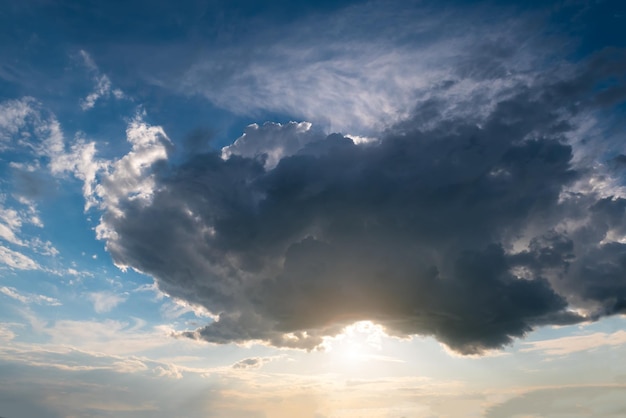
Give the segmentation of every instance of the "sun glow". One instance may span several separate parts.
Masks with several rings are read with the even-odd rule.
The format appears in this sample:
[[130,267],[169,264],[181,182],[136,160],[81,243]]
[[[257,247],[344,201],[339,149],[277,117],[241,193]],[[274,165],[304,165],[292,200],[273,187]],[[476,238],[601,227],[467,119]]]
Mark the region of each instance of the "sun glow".
[[383,338],[386,334],[382,326],[369,321],[360,321],[344,328],[341,334],[334,337],[327,338],[324,344],[325,349],[330,355],[334,363],[341,367],[349,367],[361,364],[378,357],[382,347]]

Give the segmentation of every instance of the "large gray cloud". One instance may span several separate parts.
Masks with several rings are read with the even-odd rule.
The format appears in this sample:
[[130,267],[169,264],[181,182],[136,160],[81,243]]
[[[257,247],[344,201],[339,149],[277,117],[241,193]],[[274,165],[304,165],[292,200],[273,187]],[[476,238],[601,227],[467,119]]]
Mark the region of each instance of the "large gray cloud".
[[[603,83],[623,75],[626,63],[620,51],[604,51],[577,65],[522,78],[486,99],[476,92],[464,99],[464,112],[450,113],[447,90],[466,77],[463,68],[428,99],[418,103],[412,117],[383,132],[378,140],[359,144],[340,133],[323,137],[295,124],[258,126],[248,133],[263,144],[253,145],[250,137],[224,151],[197,154],[181,165],[158,164],[153,167],[151,199],[124,198],[101,218],[108,249],[118,265],[129,266],[152,275],[165,293],[205,307],[219,317],[214,323],[182,335],[217,343],[259,340],[278,346],[312,348],[354,321],[369,320],[382,324],[391,335],[430,335],[462,354],[475,354],[510,343],[539,325],[576,323],[626,311],[625,199],[612,195],[611,180],[598,162],[574,157],[575,151],[586,150],[578,121],[625,99],[619,82]],[[473,102],[477,112],[467,112]],[[590,187],[600,182],[607,187]]]

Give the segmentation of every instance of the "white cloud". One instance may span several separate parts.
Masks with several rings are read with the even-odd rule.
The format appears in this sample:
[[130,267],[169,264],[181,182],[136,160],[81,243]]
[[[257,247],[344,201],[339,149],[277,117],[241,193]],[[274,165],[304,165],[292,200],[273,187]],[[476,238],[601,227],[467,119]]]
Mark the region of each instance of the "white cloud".
[[68,172],[72,173],[75,177],[83,181],[83,194],[85,198],[85,211],[98,204],[95,195],[95,191],[96,175],[107,167],[107,162],[96,158],[96,149],[95,142],[88,142],[79,136],[71,147],[69,152],[57,155],[50,163],[50,169],[52,173],[57,175]]
[[117,294],[105,291],[100,292],[93,292],[88,294],[88,298],[93,302],[94,306],[94,310],[98,313],[105,313],[110,311],[121,303],[125,302],[127,300],[127,296],[123,294]]
[[[5,143],[0,147],[0,151],[8,149],[29,153],[37,158],[44,157],[50,160],[51,171],[55,174],[61,170],[57,168],[65,153],[65,146],[64,135],[60,124],[55,115],[42,107],[41,103],[30,97],[24,97],[19,100],[10,100],[0,103],[0,141]],[[13,163],[10,167],[30,172],[39,170],[39,161],[35,160],[32,164]]]
[[[39,216],[39,213],[37,208],[35,202],[30,199],[23,196],[17,196],[16,199],[22,205],[26,206],[23,216],[23,222],[28,223],[40,228],[44,226],[43,222]],[[32,170],[35,170],[39,167],[33,167]]]
[[6,144],[11,141],[16,134],[24,127],[27,122],[27,120],[32,114],[32,104],[34,103],[34,99],[29,97],[25,97],[17,100],[10,100],[0,103],[0,151],[4,150],[10,145]]
[[[27,206],[18,209],[5,207],[2,203],[7,202],[3,195],[0,204],[0,240],[4,240],[8,243],[16,246],[28,248],[36,253],[47,256],[57,256],[59,252],[50,241],[44,241],[40,237],[28,238],[23,236],[21,229],[23,224],[30,224],[40,228],[44,225],[38,215],[36,207],[33,203],[25,199],[17,199],[17,204]],[[4,263],[14,268],[23,269],[34,269],[36,263],[27,256],[3,246],[0,252]]]
[[59,252],[50,241],[44,241],[39,238],[40,237],[36,237],[29,241],[29,246],[36,252],[42,255],[49,256],[53,257],[59,254]]
[[29,304],[36,303],[34,304],[53,306],[58,306],[62,305],[58,299],[43,295],[33,294],[31,293],[19,292],[16,288],[4,286],[0,288],[0,292],[7,296],[11,298],[19,301],[25,304]]
[[95,78],[95,84],[94,91],[88,95],[85,99],[81,100],[80,105],[82,110],[88,110],[94,107],[97,100],[104,97],[104,98],[108,97],[111,93],[111,83],[109,79],[106,75],[100,75]]
[[0,239],[2,239],[9,242],[20,246],[24,246],[25,244],[20,240],[16,237],[14,231],[8,226],[4,224],[0,223]]
[[51,158],[64,152],[64,146],[65,148],[63,133],[61,129],[61,125],[56,118],[56,116],[51,116],[47,125],[44,126],[45,132],[48,134],[44,144],[42,144],[43,150],[42,154],[50,156]]
[[[13,343],[6,347],[0,348],[3,359],[35,367],[53,368],[59,370],[72,372],[81,371],[110,370],[119,373],[133,374],[144,373],[150,376],[168,377],[177,379],[183,376],[176,366],[171,364],[133,356],[123,356],[87,351],[72,347],[52,344],[46,344],[37,346],[21,343]],[[0,324],[0,339],[2,336],[2,328]]]
[[154,301],[163,301],[160,310],[161,315],[168,320],[176,319],[188,313],[193,313],[198,318],[211,318],[215,320],[218,318],[210,312],[205,307],[195,304],[193,304],[178,298],[172,298],[161,290],[156,282],[152,282],[154,283],[141,285],[132,291],[135,292],[150,292],[154,294]]
[[11,326],[13,324],[1,323],[0,324],[0,340],[4,340],[5,342],[13,340],[16,334],[12,331]]
[[132,321],[118,321],[107,319],[102,321],[76,320],[59,320],[49,324],[45,328],[40,328],[39,332],[50,337],[50,345],[57,346],[72,347],[77,350],[122,357],[133,356],[145,356],[149,352],[152,357],[159,348],[168,348],[164,353],[178,352],[183,353],[190,349],[200,349],[194,342],[172,338],[173,329],[166,325],[151,326],[141,319],[132,317]]
[[91,71],[98,71],[98,68],[91,56],[85,50],[81,50],[80,49],[79,54],[83,60],[85,66]]
[[12,250],[4,246],[0,245],[0,262],[14,269],[23,270],[36,270],[40,269],[39,264],[27,256],[18,252]]
[[159,301],[166,297],[168,297],[168,295],[161,291],[158,286],[156,282],[154,282],[150,284],[145,284],[140,286],[135,289],[134,288],[134,292],[153,292],[155,296],[155,300]]
[[120,199],[127,198],[131,200],[149,200],[154,190],[155,184],[151,170],[154,163],[167,158],[167,145],[170,141],[162,127],[149,125],[142,120],[143,114],[139,114],[129,125],[126,131],[127,139],[132,146],[131,151],[120,159],[111,164],[110,170],[96,189],[97,194],[101,197],[108,208],[116,208]]
[[93,91],[80,101],[80,106],[83,111],[85,111],[93,108],[98,100],[112,96],[116,99],[121,99],[126,97],[121,89],[112,87],[112,83],[107,75],[101,73],[91,56],[86,51],[82,50],[79,53],[83,60],[84,64],[92,74],[94,85]]
[[13,288],[1,287],[0,289],[0,293],[2,293],[10,297],[23,303],[28,303],[28,298],[25,296],[20,294]]
[[[430,13],[428,9],[398,4],[392,13],[385,3],[373,1],[345,8],[336,13],[298,21],[275,31],[254,31],[254,39],[247,39],[248,47],[244,56],[231,46],[222,48],[216,45],[187,69],[179,84],[181,91],[193,94],[200,93],[216,104],[237,113],[252,114],[262,111],[278,112],[326,126],[331,130],[366,135],[406,118],[417,102],[445,97],[450,104],[444,117],[476,112],[465,100],[479,91],[486,103],[519,81],[525,71],[542,58],[542,45],[529,45],[534,41],[522,16],[494,16],[490,26],[474,26],[472,31],[465,30],[471,17],[468,11],[448,12],[444,15]],[[468,57],[510,45],[516,45],[514,56],[508,57],[506,64],[496,59],[488,66],[492,72],[506,72],[513,67],[516,71],[498,80],[482,78],[477,68],[470,68]],[[351,36],[336,37],[357,20],[360,30],[351,31]],[[464,78],[454,71],[461,66],[463,71],[476,73]],[[453,83],[452,88],[440,89],[448,83]],[[381,8],[388,10],[382,20]]]
[[222,158],[226,159],[233,155],[237,155],[249,158],[265,158],[264,166],[268,170],[274,168],[282,158],[295,154],[303,148],[308,143],[323,139],[327,136],[323,132],[311,129],[312,124],[308,122],[290,122],[284,125],[268,122],[261,126],[257,124],[252,124],[247,127],[244,132],[232,145],[222,148]]
[[26,208],[20,208],[17,210],[14,208],[9,208],[0,203],[0,239],[5,241],[11,244],[23,247],[27,246],[40,254],[53,256],[59,254],[50,241],[44,241],[37,237],[28,240],[25,238],[21,237],[21,229],[23,224],[30,224],[40,228],[44,225],[38,215],[37,209],[33,203],[27,200],[22,199],[18,199],[18,204],[26,205]]
[[[118,160],[103,163],[106,168],[101,180],[94,188],[93,199],[97,199],[101,208],[107,210],[109,214],[115,217],[123,215],[119,207],[121,201],[138,201],[145,204],[149,203],[155,190],[155,183],[153,169],[153,165],[159,161],[166,160],[168,155],[168,147],[171,143],[163,128],[159,126],[152,126],[142,120],[146,112],[138,114],[130,123],[126,131],[127,139],[132,146],[131,151]],[[108,227],[107,222],[103,219],[96,229],[98,239],[109,238],[114,232]],[[91,197],[86,195],[87,200]]]
[[[146,112],[140,111],[130,122],[126,131],[127,139],[132,147],[131,152],[116,160],[105,160],[97,157],[96,142],[87,140],[80,131],[71,145],[67,149],[60,125],[53,114],[42,119],[42,110],[33,106],[30,113],[38,117],[33,129],[39,133],[39,143],[35,143],[32,148],[37,156],[43,156],[49,159],[48,168],[53,176],[60,177],[70,174],[83,182],[83,195],[85,199],[85,212],[93,207],[105,208],[119,214],[117,207],[120,201],[124,199],[148,201],[153,193],[154,182],[151,170],[154,163],[167,158],[167,151],[170,141],[165,132],[160,126],[151,126],[143,121]],[[35,214],[30,219],[31,223],[42,225],[41,221]],[[8,230],[4,231],[7,238],[13,239]],[[105,233],[106,228],[101,228],[99,233]],[[1,237],[4,230],[0,230]]]
[[[193,313],[198,318],[211,318],[216,320],[217,316],[212,314],[204,307],[196,304],[192,304],[180,299],[173,298],[168,300],[162,305],[160,310],[163,317],[167,319],[175,319],[187,313]],[[159,294],[163,295],[165,294],[161,293]]]
[[176,379],[182,379],[183,375],[180,368],[172,364],[167,364],[169,365],[157,366],[155,369],[155,373],[160,377],[168,377]]

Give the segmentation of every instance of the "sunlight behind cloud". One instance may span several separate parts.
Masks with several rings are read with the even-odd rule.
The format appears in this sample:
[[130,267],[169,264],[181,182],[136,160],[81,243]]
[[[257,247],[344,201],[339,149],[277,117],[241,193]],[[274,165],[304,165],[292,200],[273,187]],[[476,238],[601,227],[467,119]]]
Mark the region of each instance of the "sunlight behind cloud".
[[323,349],[327,352],[331,360],[332,366],[338,370],[344,369],[348,370],[356,368],[367,367],[366,364],[371,364],[375,362],[404,362],[401,360],[385,355],[384,348],[385,339],[392,338],[385,333],[382,326],[369,321],[359,321],[345,327],[341,333],[333,337],[325,337],[322,345]]
[[618,0],[478,1],[395,0],[199,1],[129,0],[125,2],[55,0],[0,3],[0,121],[0,417],[51,418],[340,418],[606,418],[623,417],[626,407],[626,105],[626,2]]

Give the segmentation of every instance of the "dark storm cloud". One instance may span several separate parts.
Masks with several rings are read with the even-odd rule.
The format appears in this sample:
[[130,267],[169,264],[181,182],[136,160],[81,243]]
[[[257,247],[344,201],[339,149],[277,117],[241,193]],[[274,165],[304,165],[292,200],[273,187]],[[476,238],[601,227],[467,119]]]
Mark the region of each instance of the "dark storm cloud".
[[161,289],[171,295],[206,307],[220,317],[205,327],[181,335],[217,343],[261,340],[277,346],[312,348],[358,319],[376,321],[392,335],[431,335],[458,352],[471,355],[502,346],[540,325],[574,323],[626,311],[626,245],[615,240],[625,235],[625,200],[575,188],[595,175],[591,166],[573,165],[573,149],[565,139],[576,132],[575,118],[605,105],[625,100],[619,83],[607,83],[624,69],[625,58],[614,51],[599,53],[571,72],[548,71],[511,87],[487,105],[478,97],[476,116],[460,111],[459,116],[445,117],[445,95],[417,105],[414,116],[389,130],[379,141],[359,145],[339,134],[303,144],[297,153],[283,157],[275,167],[266,167],[266,157],[231,154],[227,160],[212,152],[194,156],[181,166],[159,166],[156,191],[151,202],[129,199],[120,206],[123,216],[105,212],[102,225],[112,231],[106,244],[117,264],[131,266],[155,277]]

